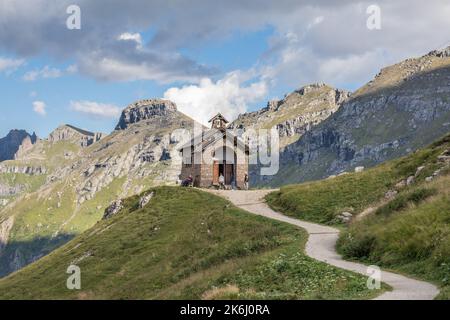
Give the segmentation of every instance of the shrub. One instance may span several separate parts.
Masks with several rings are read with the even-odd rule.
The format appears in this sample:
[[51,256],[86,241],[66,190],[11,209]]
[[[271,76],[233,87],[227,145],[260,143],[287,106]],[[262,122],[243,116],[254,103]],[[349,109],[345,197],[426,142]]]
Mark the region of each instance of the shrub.
[[375,247],[376,238],[372,235],[366,234],[355,236],[351,232],[347,232],[340,237],[337,245],[342,253],[346,258],[368,259],[372,252]]

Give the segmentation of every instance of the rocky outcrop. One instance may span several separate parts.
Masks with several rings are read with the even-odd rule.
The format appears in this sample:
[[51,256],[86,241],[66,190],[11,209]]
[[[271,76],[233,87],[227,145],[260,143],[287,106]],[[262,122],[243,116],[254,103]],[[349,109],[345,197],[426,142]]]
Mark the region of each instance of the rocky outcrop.
[[31,135],[24,130],[11,130],[6,137],[0,139],[0,161],[11,160],[15,159],[15,155],[23,144],[28,145],[32,145],[37,142],[37,137],[34,133]]
[[[123,153],[118,153],[110,156],[90,165],[84,172],[84,181],[77,190],[78,202],[81,204],[91,199],[101,190],[108,185],[115,179],[127,176],[131,179],[152,175],[162,181],[175,181],[179,173],[180,160],[176,150],[174,150],[175,144],[171,139],[171,134],[144,137],[139,143],[132,145]],[[165,169],[153,171],[149,166],[157,165],[162,161],[166,161],[170,160]]]
[[323,111],[313,112],[306,115],[299,116],[282,122],[276,125],[275,127],[278,131],[280,138],[287,137],[291,137],[297,135],[301,136],[311,129],[311,128],[330,116],[337,109],[328,109],[330,110]]
[[5,220],[0,222],[0,254],[1,254],[3,249],[6,245],[8,241],[9,234],[12,228],[14,223],[14,218],[12,217],[10,217]]
[[25,188],[25,186],[23,185],[17,185],[11,186],[0,183],[0,197],[7,197],[14,196],[21,193]]
[[103,137],[103,133],[95,133],[80,129],[70,125],[62,125],[55,130],[49,135],[48,140],[49,142],[54,143],[61,141],[68,141],[73,142],[78,144],[82,147],[87,147],[98,141]]
[[232,123],[227,127],[230,129],[244,132],[250,129],[265,129],[276,128],[279,134],[281,147],[285,147],[289,144],[294,142],[313,127],[317,125],[332,115],[349,96],[349,92],[342,90],[333,88],[323,83],[317,83],[302,87],[288,95],[284,99],[277,101],[269,101],[266,107],[258,111],[242,114]]
[[33,135],[25,137],[14,156],[14,159],[17,159],[25,156],[33,147],[36,143],[37,141],[37,137],[35,133],[33,133]]
[[47,173],[47,169],[45,167],[41,166],[28,166],[12,165],[5,163],[1,164],[0,165],[0,174],[3,173],[8,173],[34,175],[43,175]]
[[343,212],[339,214],[336,217],[337,220],[343,223],[349,223],[351,220],[353,216],[353,214],[349,212]]
[[140,198],[139,203],[139,208],[144,208],[150,201],[153,197],[154,196],[154,192],[150,192],[150,193],[145,195]]
[[172,102],[168,100],[156,99],[148,99],[144,100],[141,100],[129,105],[122,113],[119,122],[116,127],[116,130],[123,130],[127,128],[131,125],[142,121],[152,119],[150,120],[154,121],[159,118],[163,118],[166,119],[174,116],[177,110],[176,105]]
[[398,64],[385,68],[370,82],[357,91],[330,117],[307,132],[295,143],[287,147],[280,155],[280,172],[276,176],[260,178],[256,176],[256,183],[273,185],[274,186],[324,178],[345,171],[350,171],[359,166],[369,167],[390,159],[404,155],[436,140],[450,130],[450,58],[447,53],[449,49],[438,52],[434,52],[419,58],[406,60]]
[[123,209],[123,201],[119,199],[111,203],[105,210],[103,217],[103,219],[108,219],[115,215]]
[[435,56],[441,58],[446,57],[450,57],[450,46],[448,47],[443,49],[431,51],[428,55],[429,56]]

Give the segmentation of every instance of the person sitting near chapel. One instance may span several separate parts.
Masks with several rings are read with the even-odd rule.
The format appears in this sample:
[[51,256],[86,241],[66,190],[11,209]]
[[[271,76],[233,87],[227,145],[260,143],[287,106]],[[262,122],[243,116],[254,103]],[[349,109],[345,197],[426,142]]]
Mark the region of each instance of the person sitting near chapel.
[[222,173],[221,173],[219,177],[219,188],[221,189],[225,189],[225,179]]
[[193,186],[193,179],[192,175],[188,175],[190,176],[184,180],[183,180],[181,185],[182,187],[186,187]]

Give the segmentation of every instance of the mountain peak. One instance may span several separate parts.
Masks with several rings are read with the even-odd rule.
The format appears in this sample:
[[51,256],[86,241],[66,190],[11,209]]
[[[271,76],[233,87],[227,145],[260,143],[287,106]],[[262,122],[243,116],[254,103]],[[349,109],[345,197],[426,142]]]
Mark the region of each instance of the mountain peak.
[[60,141],[70,141],[78,143],[83,147],[86,147],[101,139],[104,135],[101,133],[96,133],[92,132],[82,129],[76,127],[68,124],[62,124],[51,133],[48,138],[48,141],[53,143]]
[[127,128],[132,124],[137,123],[141,121],[170,116],[177,112],[176,104],[171,101],[162,99],[143,99],[135,102],[127,106],[123,111],[120,118],[119,122],[116,127],[116,130],[123,130]]
[[436,80],[443,75],[445,82],[450,64],[450,46],[445,48],[432,51],[420,57],[409,58],[395,64],[382,68],[378,74],[370,81],[356,91],[352,96],[354,98],[364,95],[375,94],[379,91],[400,86],[414,90],[414,87],[427,88],[434,90],[442,85],[441,80]]
[[14,159],[15,155],[24,141],[29,138],[32,144],[36,143],[37,138],[35,134],[31,135],[26,131],[24,130],[13,129],[8,133],[6,137],[0,139],[0,161],[9,160]]
[[306,85],[305,85],[294,91],[296,93],[303,95],[305,95],[311,92],[314,92],[319,91],[325,89],[331,89],[332,87],[323,82],[315,82],[317,83],[313,83]]
[[56,128],[50,135],[53,135],[59,131],[70,130],[75,131],[80,134],[84,135],[91,136],[95,135],[95,133],[79,128],[69,124],[62,124]]

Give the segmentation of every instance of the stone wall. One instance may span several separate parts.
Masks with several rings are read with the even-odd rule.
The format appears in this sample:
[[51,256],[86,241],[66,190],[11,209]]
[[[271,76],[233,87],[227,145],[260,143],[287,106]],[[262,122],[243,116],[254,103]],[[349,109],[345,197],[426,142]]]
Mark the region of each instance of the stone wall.
[[[212,186],[213,178],[213,167],[214,159],[218,157],[217,151],[224,147],[224,141],[221,139],[210,145],[203,151],[202,164],[195,164],[189,165],[183,164],[180,176],[180,179],[185,180],[190,174],[194,179],[194,185],[204,188],[208,188]],[[244,181],[245,173],[248,172],[248,157],[242,147],[234,147],[232,141],[226,141],[225,143],[226,147],[236,154],[236,162],[235,172],[237,188],[244,188]],[[229,155],[225,156],[228,162],[234,162],[233,153],[230,160]],[[190,148],[186,148],[184,152],[190,152]]]

